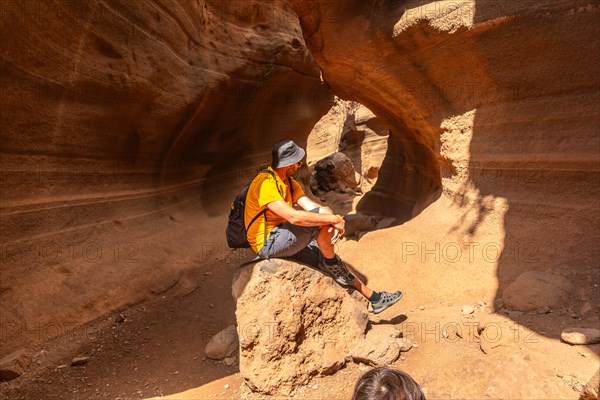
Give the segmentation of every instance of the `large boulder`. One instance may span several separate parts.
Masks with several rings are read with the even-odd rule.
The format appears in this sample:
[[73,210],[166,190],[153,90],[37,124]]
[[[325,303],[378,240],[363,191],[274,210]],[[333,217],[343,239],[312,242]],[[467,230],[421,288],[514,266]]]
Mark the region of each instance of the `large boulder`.
[[547,272],[528,271],[523,273],[503,291],[503,301],[506,306],[511,309],[521,311],[532,311],[544,307],[554,307],[565,303],[569,295],[574,290],[573,286],[565,277]]
[[353,164],[348,156],[340,152],[336,152],[331,155],[326,157],[315,164],[315,177],[319,189],[327,191],[335,190],[343,192],[348,188],[355,189],[359,187],[361,179],[360,175],[356,172]]
[[356,292],[350,294],[327,276],[309,267],[285,260],[266,260],[244,268],[252,272],[238,274],[242,282],[234,292],[238,296],[236,313],[240,346],[240,373],[250,388],[266,394],[288,396],[297,386],[307,384],[313,376],[332,374],[344,366],[351,359],[372,365],[380,365],[395,361],[399,355],[398,332],[385,330],[367,335],[367,301]]
[[309,136],[307,144],[308,155],[307,160],[309,167],[313,167],[316,162],[337,151],[341,152],[348,156],[352,162],[356,171],[362,176],[361,183],[362,192],[367,192],[375,181],[386,153],[389,130],[387,126],[368,109],[364,106],[354,101],[346,101],[336,97],[334,106],[319,121],[314,127]]

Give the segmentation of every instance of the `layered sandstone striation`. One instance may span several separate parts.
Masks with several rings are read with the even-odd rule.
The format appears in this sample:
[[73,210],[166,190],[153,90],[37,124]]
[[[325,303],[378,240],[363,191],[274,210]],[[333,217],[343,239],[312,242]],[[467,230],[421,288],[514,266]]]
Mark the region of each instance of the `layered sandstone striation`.
[[[598,131],[600,91],[598,18],[600,11],[598,2],[569,2],[558,0],[514,2],[443,1],[429,2],[290,0],[300,19],[304,37],[322,72],[323,78],[337,96],[366,105],[390,130],[387,152],[375,187],[358,203],[358,210],[367,214],[392,216],[402,221],[414,217],[443,192],[463,213],[442,232],[442,244],[453,243],[460,247],[475,240],[479,246],[492,245],[498,250],[493,265],[499,282],[497,296],[524,271],[533,270],[569,274],[577,271],[593,281],[589,271],[597,266],[600,237],[600,214],[598,210],[600,163],[600,138]],[[436,207],[425,219],[434,223],[446,219]],[[498,227],[482,235],[480,228],[489,223]],[[570,300],[586,302],[586,293]],[[436,244],[429,241],[423,244],[434,249]]]
[[340,99],[336,97],[333,105],[327,114],[320,119],[309,134],[307,145],[307,160],[309,167],[313,167],[315,163],[337,152],[342,152],[349,157],[358,173],[362,176],[361,187],[363,192],[369,191],[376,180],[387,149],[387,143],[389,128],[368,109],[359,103]]
[[0,273],[0,322],[2,326],[1,353],[50,338],[116,308],[135,302],[152,293],[158,294],[177,284],[184,272],[208,260],[192,258],[189,249],[221,246],[222,221],[212,217],[226,213],[230,195],[245,183],[263,161],[268,161],[271,143],[288,136],[302,144],[313,125],[329,108],[333,99],[320,80],[319,71],[306,47],[295,12],[287,4],[264,1],[162,1],[145,2],[120,0],[77,2],[57,0],[40,2],[3,1],[0,16],[1,55],[0,153],[2,172],[0,231],[3,264]]
[[[329,89],[341,98],[366,105],[382,126],[372,129],[380,140],[388,129],[386,153],[374,187],[360,202],[357,210],[368,215],[412,222],[363,239],[373,252],[362,251],[373,265],[406,267],[406,243],[416,252],[439,247],[497,249],[497,257],[483,252],[486,269],[476,268],[478,282],[456,277],[468,290],[484,282],[485,290],[497,290],[496,298],[526,270],[548,271],[586,285],[566,294],[559,303],[593,301],[600,239],[598,206],[600,165],[599,108],[598,1],[428,2],[293,0],[287,2],[247,1],[69,1],[23,2],[14,0],[2,2],[0,72],[1,255],[0,288],[1,355],[49,339],[111,310],[176,287],[194,287],[184,272],[220,258],[224,217],[231,196],[267,158],[272,143],[287,136],[305,146],[308,132],[333,103]],[[357,161],[361,132],[353,133],[348,124],[368,126],[374,117],[358,113],[355,105],[336,104],[347,141],[319,139],[327,154],[344,148]],[[434,270],[421,258],[403,276],[426,277],[423,289],[440,301],[458,294],[438,277],[465,272],[449,262]],[[398,280],[390,267],[380,275],[392,285]],[[365,134],[360,154],[362,176],[365,171]],[[202,248],[201,258],[191,257],[191,248]],[[444,197],[422,213],[442,193]]]

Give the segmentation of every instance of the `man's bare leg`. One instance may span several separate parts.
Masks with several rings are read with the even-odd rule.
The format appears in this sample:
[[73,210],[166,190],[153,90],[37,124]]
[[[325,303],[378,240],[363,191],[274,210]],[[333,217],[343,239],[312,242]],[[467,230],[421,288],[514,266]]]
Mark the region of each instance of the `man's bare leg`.
[[[321,226],[319,234],[317,238],[317,242],[322,253],[326,258],[334,258],[335,256],[334,245],[330,242],[333,236],[333,232],[328,232],[329,226]],[[373,293],[373,291],[364,284],[356,275],[352,287],[361,293],[365,298],[370,299]]]

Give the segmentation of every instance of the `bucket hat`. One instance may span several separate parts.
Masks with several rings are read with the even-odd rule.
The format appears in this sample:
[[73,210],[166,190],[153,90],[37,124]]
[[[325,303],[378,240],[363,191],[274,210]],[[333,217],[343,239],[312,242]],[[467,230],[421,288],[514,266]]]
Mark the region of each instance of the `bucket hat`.
[[272,152],[272,168],[281,168],[289,166],[294,164],[302,160],[306,154],[304,150],[291,140],[285,140],[278,143],[273,147]]

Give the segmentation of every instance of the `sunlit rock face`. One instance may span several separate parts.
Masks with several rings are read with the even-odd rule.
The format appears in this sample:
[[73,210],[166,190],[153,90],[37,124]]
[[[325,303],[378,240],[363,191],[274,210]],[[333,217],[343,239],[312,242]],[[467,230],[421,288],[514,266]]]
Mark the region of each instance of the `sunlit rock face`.
[[358,205],[358,210],[370,214],[382,214],[405,220],[420,212],[442,192],[452,198],[465,212],[465,217],[457,221],[451,232],[468,242],[484,218],[496,219],[502,227],[496,237],[488,239],[502,249],[497,272],[500,288],[506,287],[524,270],[588,270],[598,264],[600,214],[598,210],[600,161],[600,137],[598,133],[600,91],[598,18],[599,2],[568,2],[556,0],[515,2],[451,1],[430,2],[290,0],[300,19],[306,42],[322,72],[323,78],[338,97],[363,103],[391,129],[387,153],[374,188]]
[[[529,1],[517,3],[463,1],[459,2],[391,1],[365,2],[359,1],[291,0],[300,19],[306,41],[322,71],[324,79],[338,96],[364,104],[391,128],[388,151],[376,186],[360,205],[363,210],[406,218],[420,211],[442,187],[449,193],[460,194],[461,187],[441,179],[456,176],[455,162],[443,154],[442,133],[452,130],[448,119],[465,115],[466,124],[459,141],[469,136],[464,152],[471,175],[487,176],[474,184],[484,194],[503,195],[521,203],[524,192],[534,192],[544,204],[557,201],[548,197],[566,183],[586,186],[584,197],[590,200],[596,193],[590,184],[598,169],[598,136],[594,126],[597,122],[598,81],[597,28],[598,2]],[[531,175],[541,174],[537,185],[524,187],[513,178],[517,169],[524,180]],[[564,209],[555,209],[552,213],[561,214]]]
[[318,161],[338,151],[342,152],[350,158],[357,171],[362,177],[361,188],[363,192],[369,191],[376,180],[387,149],[387,141],[389,130],[370,110],[358,103],[335,98],[334,104],[325,116],[319,120],[309,135],[307,145],[307,162],[310,168]]
[[2,336],[1,351],[45,340],[117,307],[139,300],[151,292],[160,293],[177,283],[181,273],[207,260],[192,259],[190,250],[206,245],[221,246],[222,226],[210,225],[211,216],[226,214],[231,196],[269,156],[273,143],[289,136],[304,145],[310,129],[332,104],[332,97],[320,80],[318,69],[304,43],[296,14],[287,4],[267,1],[160,1],[146,2],[123,0],[95,1],[3,1],[0,22],[1,135],[0,144],[2,175],[0,235],[2,259],[0,286]]

